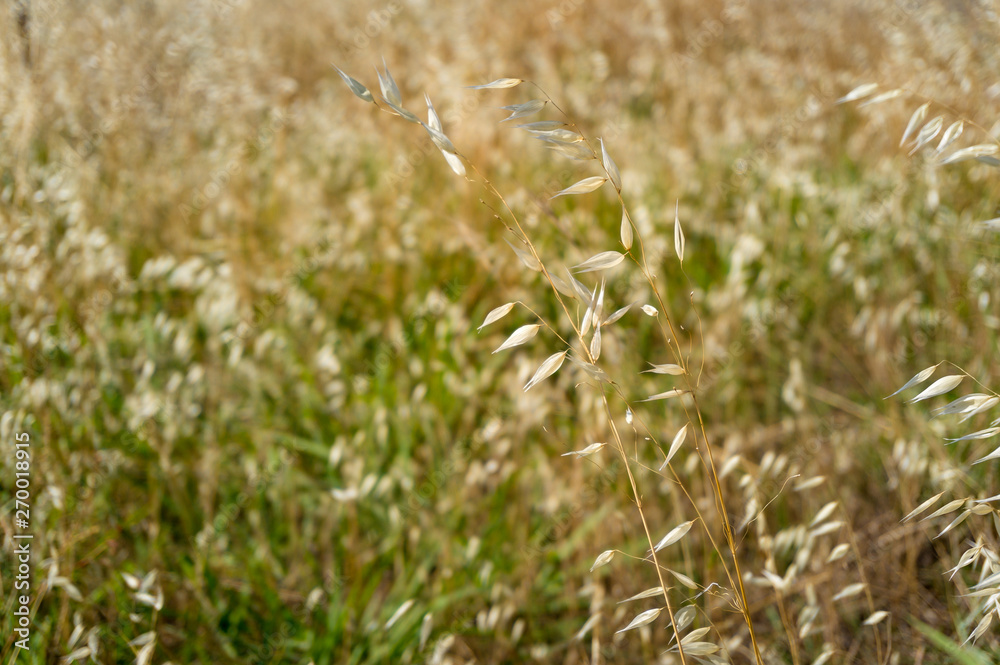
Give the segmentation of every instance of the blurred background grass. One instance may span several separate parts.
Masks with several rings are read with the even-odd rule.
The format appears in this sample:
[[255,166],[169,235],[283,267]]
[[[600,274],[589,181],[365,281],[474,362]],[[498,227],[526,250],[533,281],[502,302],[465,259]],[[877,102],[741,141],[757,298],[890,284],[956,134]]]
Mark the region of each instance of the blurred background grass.
[[[869,109],[832,104],[857,84],[876,81],[938,99],[995,134],[997,7],[990,2],[643,2],[627,8],[584,2],[435,3],[399,0],[381,3],[31,1],[27,32],[11,8],[0,27],[0,377],[5,535],[12,533],[11,433],[32,433],[36,591],[31,648],[18,662],[50,663],[91,640],[99,662],[132,662],[130,639],[155,630],[154,662],[584,662],[594,658],[590,641],[570,641],[592,612],[605,611],[596,657],[613,663],[657,660],[663,639],[610,639],[632,614],[614,603],[656,583],[647,567],[627,563],[589,573],[595,554],[611,547],[644,547],[623,477],[612,463],[571,462],[560,454],[600,439],[598,400],[572,390],[575,375],[566,371],[526,395],[520,389],[547,349],[492,356],[506,329],[473,330],[494,306],[520,299],[555,317],[556,307],[510,253],[476,185],[455,177],[422,132],[350,97],[330,62],[371,85],[384,56],[408,102],[430,93],[452,141],[498,184],[544,251],[571,263],[616,246],[620,209],[604,194],[549,203],[548,196],[589,173],[497,122],[498,106],[526,100],[521,90],[472,92],[463,87],[510,75],[536,81],[592,136],[602,136],[623,172],[625,193],[680,323],[705,331],[693,350],[710,377],[701,403],[722,458],[741,458],[727,490],[743,497],[742,475],[771,503],[763,520],[772,533],[808,520],[828,499],[842,501],[865,557],[806,582],[827,597],[865,571],[879,609],[892,610],[892,643],[902,662],[954,663],[910,618],[960,642],[969,634],[966,601],[940,573],[955,564],[966,532],[931,542],[934,531],[897,529],[898,519],[933,490],[997,492],[995,468],[967,466],[968,448],[946,449],[923,412],[880,400],[916,371],[947,357],[989,385],[997,385],[996,244],[973,224],[996,216],[996,172],[976,163],[941,169],[896,147],[915,102],[903,98]],[[859,629],[867,608],[824,604],[824,633],[802,643],[814,658],[822,641],[838,649],[833,662],[875,662],[873,633]],[[605,344],[605,363],[633,376],[648,362],[666,362],[650,321],[633,310]],[[772,662],[793,662],[769,589],[759,588],[752,607]],[[703,583],[719,580],[719,563],[702,543],[683,553],[678,568]],[[4,659],[12,656],[13,558],[6,549],[0,567],[5,609],[0,625]],[[646,504],[656,524],[682,521],[669,486],[649,483]],[[687,233],[689,284],[671,263],[674,200]],[[622,273],[607,285],[613,308],[649,298],[641,283]],[[140,603],[123,575],[153,572],[163,608]],[[779,490],[793,473],[828,478],[815,498]],[[715,604],[715,625],[738,633],[740,618]],[[670,413],[649,416],[655,427],[675,432]],[[744,551],[751,564],[766,558],[750,537]],[[696,455],[685,461],[699,488]]]

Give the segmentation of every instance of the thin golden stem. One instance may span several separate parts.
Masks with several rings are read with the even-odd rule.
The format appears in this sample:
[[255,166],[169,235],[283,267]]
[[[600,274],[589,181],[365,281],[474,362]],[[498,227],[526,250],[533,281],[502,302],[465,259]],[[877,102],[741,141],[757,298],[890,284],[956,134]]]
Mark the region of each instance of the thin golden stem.
[[[757,664],[764,665],[762,659],[756,637],[738,559],[738,555],[711,446],[709,441],[690,372],[678,336],[671,320],[666,306],[649,269],[641,233],[633,226],[634,237],[638,242],[641,260],[636,262],[651,288],[665,320],[669,335],[664,332],[668,348],[674,349],[676,363],[684,369],[694,406],[693,411],[697,417],[705,447],[708,453],[708,465],[711,477],[718,511],[722,520],[724,532],[733,560],[741,609],[748,628]],[[570,126],[580,130],[544,89],[536,83],[530,82],[543,94],[548,102],[566,118]],[[593,153],[593,147],[581,130],[580,135]],[[625,203],[620,191],[618,191],[619,201],[627,214]],[[686,405],[683,406],[685,413],[689,421],[693,421]],[[610,180],[610,175],[601,160],[597,160],[601,165]]]
[[642,501],[636,485],[629,461],[611,412],[606,394],[602,389],[602,398],[607,416],[615,441],[617,449],[624,462],[635,502],[642,522],[663,594],[671,624],[677,637],[678,651],[682,665],[687,663],[680,636],[667,588],[660,565],[658,561],[654,543],[642,507]]

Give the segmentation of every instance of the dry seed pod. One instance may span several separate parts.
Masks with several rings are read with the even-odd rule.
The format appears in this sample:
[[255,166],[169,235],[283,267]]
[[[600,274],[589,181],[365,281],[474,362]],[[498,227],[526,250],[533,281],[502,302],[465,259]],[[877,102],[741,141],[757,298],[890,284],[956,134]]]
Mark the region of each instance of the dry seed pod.
[[823,506],[813,519],[809,526],[814,527],[830,517],[836,509],[838,504],[837,501],[832,501]]
[[965,503],[966,499],[955,499],[945,505],[930,515],[922,519],[921,521],[925,521],[955,511]]
[[551,197],[551,199],[566,195],[583,194],[593,192],[606,182],[607,178],[597,176],[593,176],[582,180],[560,191]]
[[939,165],[943,165],[950,164],[969,159],[985,157],[997,153],[1000,148],[995,144],[981,144],[957,151],[947,158],[939,162]]
[[947,393],[959,385],[965,376],[962,375],[951,375],[937,380],[926,389],[915,397],[910,399],[910,403],[914,403]]
[[362,84],[342,71],[339,67],[331,63],[341,77],[353,93],[364,101],[373,103],[374,99],[372,93]]
[[518,78],[500,78],[489,83],[473,86],[468,86],[469,89],[479,90],[480,89],[502,89],[514,87],[523,82],[523,80]]
[[642,612],[638,615],[624,628],[619,630],[614,634],[619,634],[649,624],[657,618],[661,612],[663,608],[656,608]]
[[564,456],[576,455],[578,458],[590,455],[600,450],[607,445],[606,442],[597,442],[589,445],[583,449],[562,454]]
[[951,443],[969,440],[976,440],[990,438],[1000,433],[1000,427],[990,427],[953,439],[947,439]]
[[[663,587],[657,586],[646,590],[619,602],[619,604],[635,600],[645,599],[663,594]],[[674,618],[679,620],[680,612]]]
[[570,298],[578,299],[579,297],[572,285],[557,275],[551,273],[549,276],[554,286],[561,294]]
[[599,359],[601,351],[601,344],[602,340],[601,329],[598,325],[595,330],[589,349],[590,355],[595,361]]
[[555,142],[568,144],[577,143],[584,140],[580,134],[564,128],[557,128],[548,130],[528,130],[537,135],[536,138],[543,138]]
[[937,116],[926,124],[919,132],[915,140],[915,144],[909,154],[912,155],[921,148],[932,140],[940,132],[943,125],[943,116]]
[[681,375],[685,373],[684,369],[680,365],[674,364],[665,364],[655,365],[651,364],[653,369],[648,370],[644,370],[644,373],[651,373],[671,375]]
[[699,588],[696,582],[689,577],[681,573],[671,569],[667,570],[683,585],[689,589],[693,590],[697,590]]
[[672,398],[678,396],[687,392],[686,390],[676,389],[671,390],[656,394],[649,397],[645,399],[639,401],[645,402]]
[[546,146],[568,158],[580,161],[595,159],[596,157],[591,149],[584,143],[567,143],[556,141],[544,136],[537,136],[538,139],[546,142]]
[[691,520],[680,525],[671,530],[655,547],[653,551],[657,552],[681,540],[690,530],[695,520]]
[[573,267],[573,270],[578,273],[582,273],[602,270],[614,267],[621,263],[625,257],[622,253],[615,251],[602,252],[579,264]]
[[512,310],[516,303],[512,302],[496,308],[490,311],[481,325],[477,328],[477,332],[479,331],[484,327],[496,321],[505,316]]
[[517,247],[505,238],[504,240],[508,244],[525,266],[531,270],[538,272],[542,271],[542,265],[531,253]]
[[960,120],[951,124],[945,132],[941,141],[935,151],[935,157],[939,156],[953,143],[962,135],[964,128],[964,122]]
[[912,115],[906,127],[899,145],[900,148],[905,144],[907,140],[923,121],[930,105],[929,101],[916,109]]
[[631,304],[617,310],[612,314],[608,318],[601,323],[602,327],[610,325],[614,323],[620,319],[631,308],[632,304]]
[[927,380],[941,363],[938,363],[919,372],[915,375],[905,384],[895,392],[883,399],[887,399],[896,395],[915,385],[917,385]]
[[865,588],[865,584],[861,583],[856,583],[846,587],[831,598],[835,601],[855,596],[861,593]]
[[620,239],[626,251],[630,250],[633,242],[633,231],[631,223],[626,212],[623,207],[620,231]]
[[537,113],[547,104],[547,100],[538,100],[536,99],[520,104],[501,107],[502,109],[511,111],[511,115],[500,122],[505,122]]
[[675,250],[681,263],[683,263],[685,246],[685,237],[679,221],[679,199],[675,205],[675,215],[674,238]]
[[401,95],[397,85],[388,69],[383,57],[383,66],[385,70],[384,76],[376,67],[376,72],[378,76],[382,97],[391,105],[398,107],[402,107]]
[[836,101],[836,104],[840,104],[850,102],[867,96],[873,93],[878,87],[878,83],[870,83],[861,85],[853,89],[846,95]]
[[831,563],[841,558],[847,554],[850,549],[850,545],[846,543],[841,543],[836,546],[831,552],[827,559],[827,563]]
[[437,113],[428,95],[425,92],[425,99],[428,110],[428,125],[437,131],[443,133],[443,126]]
[[562,366],[568,351],[563,351],[554,354],[547,358],[536,371],[524,388],[525,392],[553,374]]
[[540,121],[536,122],[518,125],[517,128],[520,128],[530,132],[546,132],[560,128],[565,127],[565,123],[560,121]]
[[499,347],[492,354],[523,344],[536,335],[542,324],[529,324],[519,328]]
[[612,560],[615,554],[615,550],[608,550],[603,552],[599,555],[590,569],[590,572],[592,572],[597,568],[607,564]]
[[622,187],[621,176],[618,167],[608,153],[602,138],[600,140],[603,165],[614,187],[620,192]]
[[684,442],[687,436],[688,424],[685,424],[675,436],[668,451],[665,460],[659,468],[659,470],[664,470]]
[[884,102],[900,96],[904,94],[904,91],[900,89],[894,89],[879,95],[866,101],[859,105],[860,108]]

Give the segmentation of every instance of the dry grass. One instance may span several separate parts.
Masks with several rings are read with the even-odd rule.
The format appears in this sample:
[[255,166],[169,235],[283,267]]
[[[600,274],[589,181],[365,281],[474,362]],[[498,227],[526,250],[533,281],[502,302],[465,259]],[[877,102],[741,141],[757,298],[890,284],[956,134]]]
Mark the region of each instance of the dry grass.
[[[296,662],[693,662],[704,654],[732,663],[989,663],[1000,658],[995,622],[980,630],[987,598],[968,593],[997,567],[998,528],[989,498],[999,491],[989,440],[942,442],[990,426],[990,414],[934,416],[947,398],[882,400],[917,372],[947,358],[970,393],[998,386],[996,244],[978,222],[996,217],[996,169],[976,161],[938,166],[932,152],[952,122],[964,118],[964,133],[950,150],[995,140],[996,9],[972,2],[848,3],[808,9],[777,1],[612,5],[506,3],[502,13],[468,5],[226,2],[72,3],[35,1],[26,32],[13,11],[0,18],[0,425],[4,542],[13,542],[13,433],[33,437],[33,637],[17,662]],[[330,62],[377,92],[383,56],[409,109],[426,121],[425,91],[468,169],[468,180],[454,174],[424,130],[352,97]],[[566,119],[601,156],[599,137],[619,168],[568,160],[513,124]],[[0,661],[13,658],[12,549],[0,561]],[[923,99],[934,100],[921,124],[943,114],[939,135],[911,157],[898,140]],[[587,290],[553,288],[563,271],[607,250],[630,254],[616,266],[577,275]],[[869,80],[908,93],[877,105],[834,101]],[[634,302],[595,342],[585,312],[602,283],[601,319]],[[539,113],[501,124],[501,106],[547,99]],[[542,86],[474,91],[463,87],[513,75]],[[595,192],[550,197],[587,177],[609,178]],[[490,354],[525,324],[541,326],[523,345]],[[519,303],[476,334],[491,309]],[[939,492],[942,497],[912,520],[902,518]],[[691,639],[672,652],[672,623]],[[654,561],[642,558],[679,524]],[[528,270],[504,239],[542,267]],[[524,390],[547,357],[551,373]],[[675,388],[691,392],[641,403]],[[618,634],[640,616],[652,621]]]

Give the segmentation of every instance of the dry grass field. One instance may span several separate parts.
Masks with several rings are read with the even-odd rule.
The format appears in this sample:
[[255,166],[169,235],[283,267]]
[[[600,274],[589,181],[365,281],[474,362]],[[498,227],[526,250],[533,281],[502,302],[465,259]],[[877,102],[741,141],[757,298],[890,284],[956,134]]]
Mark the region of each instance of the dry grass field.
[[997,458],[1000,303],[998,148],[1000,144],[1000,6],[989,0],[584,2],[260,2],[256,0],[18,0],[0,15],[0,663],[432,663],[556,663],[986,665],[1000,660],[1000,462]]

